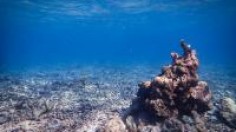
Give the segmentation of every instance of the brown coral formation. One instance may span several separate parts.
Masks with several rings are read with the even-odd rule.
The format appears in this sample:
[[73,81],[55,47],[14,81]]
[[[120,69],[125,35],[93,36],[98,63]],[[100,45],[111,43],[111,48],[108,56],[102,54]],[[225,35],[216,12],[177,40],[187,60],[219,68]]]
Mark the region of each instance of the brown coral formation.
[[[129,126],[133,126],[133,128],[129,128],[130,131],[136,130],[142,125],[152,124],[156,127],[157,120],[163,121],[163,126],[169,127],[165,124],[174,124],[170,122],[175,122],[177,125],[175,130],[183,131],[188,129],[188,126],[185,125],[178,120],[181,116],[186,115],[192,117],[195,122],[196,126],[195,128],[199,131],[205,131],[204,124],[200,120],[200,115],[211,109],[211,92],[206,82],[200,81],[197,74],[197,70],[199,65],[199,61],[194,50],[185,42],[182,39],[180,44],[183,50],[183,55],[179,55],[178,53],[171,53],[172,63],[171,65],[165,66],[163,68],[160,75],[159,75],[152,80],[144,82],[139,85],[139,89],[137,95],[137,99],[134,100],[132,104],[130,113],[127,116],[126,120],[126,124],[130,124],[128,120],[132,117],[137,126],[133,125],[127,125]],[[142,121],[144,116],[140,117],[140,115],[144,115],[147,119],[144,121]]]

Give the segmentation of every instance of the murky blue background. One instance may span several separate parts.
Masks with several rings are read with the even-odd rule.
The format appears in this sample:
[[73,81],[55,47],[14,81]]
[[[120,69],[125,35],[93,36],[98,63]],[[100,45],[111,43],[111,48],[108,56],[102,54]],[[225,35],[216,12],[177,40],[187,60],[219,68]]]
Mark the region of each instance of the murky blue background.
[[45,1],[43,0],[0,0],[0,61],[2,66],[7,67],[19,67],[50,64],[55,65],[63,63],[69,64],[76,63],[93,63],[95,62],[99,64],[108,63],[120,64],[125,63],[147,63],[169,62],[169,53],[172,51],[180,51],[179,45],[179,41],[182,37],[193,46],[197,51],[201,61],[204,64],[216,64],[235,65],[236,23],[236,0],[150,0],[55,0]]

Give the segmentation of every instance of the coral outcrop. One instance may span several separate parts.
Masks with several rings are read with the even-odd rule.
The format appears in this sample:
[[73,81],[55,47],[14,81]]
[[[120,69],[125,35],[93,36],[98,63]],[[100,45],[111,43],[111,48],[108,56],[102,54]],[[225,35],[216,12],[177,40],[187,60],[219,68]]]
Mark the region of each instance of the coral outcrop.
[[[191,129],[193,132],[193,128],[190,128],[188,123],[184,124],[181,118],[186,115],[193,119],[194,129],[198,131],[205,131],[206,129],[202,120],[200,116],[210,109],[212,105],[211,100],[212,95],[207,83],[203,81],[200,81],[198,76],[197,71],[199,65],[199,61],[196,55],[196,51],[192,49],[185,41],[181,40],[180,44],[183,50],[183,55],[178,55],[180,54],[173,52],[172,54],[171,52],[172,64],[163,67],[161,73],[152,80],[144,82],[139,85],[139,89],[137,94],[137,98],[133,101],[131,106],[130,111],[126,116],[125,119],[127,127],[130,131],[139,131],[148,124],[152,124],[154,126],[162,126],[162,130],[166,129],[171,128],[175,131],[182,131]],[[161,125],[158,123],[162,123]]]

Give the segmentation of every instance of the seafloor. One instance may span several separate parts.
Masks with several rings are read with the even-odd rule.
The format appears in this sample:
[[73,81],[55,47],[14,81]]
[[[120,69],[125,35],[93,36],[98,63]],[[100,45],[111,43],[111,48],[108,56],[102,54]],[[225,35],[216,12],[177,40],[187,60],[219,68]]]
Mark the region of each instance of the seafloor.
[[[108,65],[84,65],[62,66],[44,68],[40,67],[23,70],[2,70],[0,74],[0,131],[5,132],[12,131],[16,132],[21,131],[47,132],[68,131],[95,131],[100,126],[104,125],[104,122],[113,116],[122,116],[130,104],[132,99],[136,97],[136,93],[138,89],[137,84],[141,81],[152,79],[154,76],[160,73],[160,69],[163,64],[158,65],[140,64],[136,64],[132,65],[124,65],[120,66]],[[213,94],[213,102],[214,106],[213,110],[208,113],[211,123],[210,127],[217,128],[213,130],[232,131],[236,131],[236,130],[227,126],[224,122],[219,119],[214,111],[218,104],[219,99],[225,96],[235,100],[236,90],[236,67],[232,66],[208,65],[201,65],[200,70],[199,68],[200,79],[208,82]]]

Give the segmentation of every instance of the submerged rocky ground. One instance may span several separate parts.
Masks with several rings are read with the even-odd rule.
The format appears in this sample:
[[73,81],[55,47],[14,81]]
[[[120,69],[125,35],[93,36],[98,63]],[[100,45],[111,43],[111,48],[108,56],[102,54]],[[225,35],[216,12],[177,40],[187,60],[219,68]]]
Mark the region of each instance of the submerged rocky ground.
[[[46,69],[34,69],[16,72],[5,71],[0,73],[0,131],[12,131],[16,132],[25,131],[45,132],[72,131],[99,131],[99,128],[113,125],[119,127],[115,130],[125,130],[125,127],[120,117],[124,115],[135,97],[138,89],[138,82],[145,80],[150,80],[158,74],[162,65],[155,65],[142,64],[134,65],[119,66],[109,65],[105,66],[91,65],[64,67],[55,67]],[[231,113],[236,113],[236,106],[233,102],[236,94],[236,67],[211,65],[207,66],[201,64],[199,72],[201,80],[207,81],[213,95],[213,109],[206,113],[205,117],[208,121],[207,127],[209,131],[236,131],[235,124],[234,115],[220,111],[225,108],[224,104],[231,103],[226,106],[232,106]],[[185,117],[185,123],[191,124],[191,118]],[[161,131],[169,131],[161,126]],[[114,120],[113,122],[107,123],[108,120]],[[230,97],[222,101],[223,97]],[[158,131],[157,129],[151,131]]]

